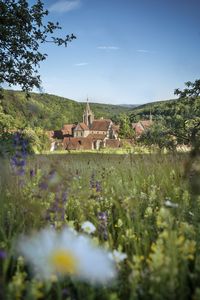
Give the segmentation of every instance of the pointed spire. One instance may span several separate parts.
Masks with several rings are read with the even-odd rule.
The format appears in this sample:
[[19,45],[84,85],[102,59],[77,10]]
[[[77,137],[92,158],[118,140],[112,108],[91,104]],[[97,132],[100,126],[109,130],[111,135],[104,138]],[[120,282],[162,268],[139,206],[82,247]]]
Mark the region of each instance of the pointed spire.
[[90,111],[89,101],[87,96],[87,98],[86,111],[90,112],[88,111]]
[[94,120],[94,115],[91,109],[90,108],[89,102],[88,100],[88,96],[87,98],[86,107],[83,114],[83,122],[89,127],[90,127]]

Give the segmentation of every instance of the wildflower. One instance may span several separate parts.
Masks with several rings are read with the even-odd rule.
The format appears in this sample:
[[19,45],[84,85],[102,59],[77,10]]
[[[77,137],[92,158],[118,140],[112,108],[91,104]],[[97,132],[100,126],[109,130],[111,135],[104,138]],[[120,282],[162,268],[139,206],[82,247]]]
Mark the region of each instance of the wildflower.
[[173,208],[177,208],[178,207],[178,203],[171,202],[170,200],[166,200],[164,203],[166,207]]
[[96,228],[91,222],[87,221],[83,223],[81,227],[83,231],[89,234],[94,233],[96,230]]
[[31,178],[34,177],[35,173],[36,172],[32,169],[30,169],[30,176]]
[[64,205],[67,201],[68,194],[66,190],[65,192],[62,193],[62,201]]
[[115,224],[115,227],[119,227],[118,228],[122,227],[123,223],[124,222],[120,219],[119,218],[117,224]]
[[114,249],[112,253],[109,253],[109,257],[112,261],[113,260],[118,263],[121,262],[127,258],[127,254],[125,253],[120,252],[120,251],[115,250]]
[[145,211],[144,217],[146,218],[151,217],[153,213],[153,209],[149,206],[148,206]]
[[[27,140],[24,139],[22,133],[18,132],[17,131],[14,135],[13,139],[14,145],[15,154],[11,157],[10,162],[15,175],[23,177],[25,174],[26,163],[27,149],[28,144]],[[19,182],[20,186],[23,186],[24,184],[24,180],[20,180]]]
[[100,181],[96,181],[96,192],[101,192],[102,190]]
[[75,235],[69,230],[66,228],[59,233],[52,229],[45,229],[31,237],[25,237],[20,240],[18,248],[25,258],[33,267],[35,271],[41,278],[48,279],[55,275],[59,277],[65,275],[92,283],[105,283],[114,278],[116,274],[114,264],[109,259],[107,252],[102,249],[96,247],[91,243],[90,239],[82,235]]
[[48,221],[65,221],[65,212],[66,214],[65,207],[66,202],[67,204],[67,199],[68,195],[67,191],[63,192],[62,191],[60,192],[56,192],[54,201],[53,202],[47,210],[45,215],[45,219]]
[[48,188],[48,184],[47,183],[43,181],[44,182],[39,183],[39,185],[38,185],[41,190],[47,190]]
[[90,179],[90,188],[93,189],[95,188],[95,175],[93,172]]
[[49,172],[48,177],[48,182],[50,186],[55,186],[60,183],[60,178],[58,174],[55,169],[53,169]]
[[0,260],[4,260],[7,256],[6,252],[5,251],[0,249]]
[[107,225],[108,225],[107,214],[106,212],[99,212],[98,215],[99,224],[98,227],[98,231],[100,235],[100,237],[104,239],[105,240],[109,239],[108,238],[108,234]]
[[107,222],[107,213],[105,212],[100,212],[99,211],[98,216],[99,221],[103,221]]

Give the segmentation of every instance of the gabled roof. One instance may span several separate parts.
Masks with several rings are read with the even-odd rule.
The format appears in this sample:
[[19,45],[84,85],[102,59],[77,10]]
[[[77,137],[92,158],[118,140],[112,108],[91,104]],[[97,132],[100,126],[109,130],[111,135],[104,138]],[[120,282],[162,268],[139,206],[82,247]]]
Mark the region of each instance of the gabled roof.
[[74,124],[66,124],[63,126],[62,133],[63,131],[63,135],[72,135],[72,129],[76,127],[76,125]]
[[73,150],[86,149],[92,149],[92,139],[88,138],[79,138],[69,137],[65,137],[63,140],[63,145],[64,149],[69,150]]
[[76,131],[80,131],[89,130],[88,126],[84,123],[82,122],[83,123],[78,123],[75,128],[74,130]]
[[150,127],[153,123],[153,121],[149,120],[142,120],[136,123],[132,123],[132,128],[134,129],[137,136],[142,134],[142,133],[145,129]]
[[97,120],[94,120],[90,128],[90,130],[95,131],[106,131],[108,130],[110,125],[113,122],[109,119],[101,119]]

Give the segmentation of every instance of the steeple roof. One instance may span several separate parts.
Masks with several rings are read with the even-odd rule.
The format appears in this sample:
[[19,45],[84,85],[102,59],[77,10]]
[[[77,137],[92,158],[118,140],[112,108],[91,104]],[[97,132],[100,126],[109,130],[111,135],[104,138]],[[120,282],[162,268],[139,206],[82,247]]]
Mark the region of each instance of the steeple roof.
[[87,97],[86,110],[84,111],[91,112],[91,111],[90,107],[89,102]]

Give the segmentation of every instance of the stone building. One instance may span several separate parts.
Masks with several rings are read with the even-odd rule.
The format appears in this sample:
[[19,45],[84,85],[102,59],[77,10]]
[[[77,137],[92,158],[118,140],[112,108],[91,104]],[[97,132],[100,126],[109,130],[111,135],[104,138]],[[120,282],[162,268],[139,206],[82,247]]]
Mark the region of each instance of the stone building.
[[103,148],[108,147],[119,147],[120,143],[118,136],[119,127],[114,124],[110,119],[95,119],[94,114],[91,109],[87,99],[86,107],[83,113],[83,122],[74,124],[64,124],[62,129],[58,131],[53,131],[51,137],[61,139],[63,140],[63,148],[67,150],[78,150],[85,149],[90,150]]

